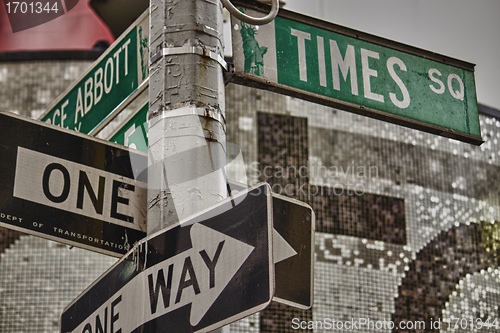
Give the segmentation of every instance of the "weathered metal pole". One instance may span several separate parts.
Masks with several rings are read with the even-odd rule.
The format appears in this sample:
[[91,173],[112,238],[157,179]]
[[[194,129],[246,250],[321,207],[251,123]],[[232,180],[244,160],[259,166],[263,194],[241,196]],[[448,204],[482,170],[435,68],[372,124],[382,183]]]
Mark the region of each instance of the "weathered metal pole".
[[[149,128],[148,210],[147,227],[148,235],[172,225],[178,224],[180,220],[213,205],[227,196],[226,182],[224,169],[225,161],[225,100],[223,75],[222,70],[226,65],[223,59],[223,14],[221,0],[150,0],[150,77],[148,122]],[[218,332],[228,332],[228,328],[224,329]]]
[[224,171],[225,159],[225,117],[223,69],[225,63],[223,59],[222,16],[222,5],[219,0],[150,0],[150,53],[149,106],[148,119],[149,127],[148,212],[147,224],[148,235],[177,223],[184,218],[209,207],[227,196],[226,180]]

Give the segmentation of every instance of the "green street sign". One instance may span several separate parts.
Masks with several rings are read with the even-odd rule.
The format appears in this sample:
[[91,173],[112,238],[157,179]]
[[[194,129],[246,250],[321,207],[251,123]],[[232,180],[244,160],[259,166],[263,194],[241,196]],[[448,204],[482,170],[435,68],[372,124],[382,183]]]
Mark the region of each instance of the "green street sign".
[[116,110],[118,111],[128,98],[132,98],[147,82],[149,66],[149,11],[146,11],[100,56],[88,71],[84,74],[59,97],[40,118],[40,120],[65,128],[88,134],[92,133],[106,118]]
[[133,113],[112,133],[108,139],[109,141],[142,151],[148,153],[148,141],[147,132],[148,130],[147,115],[149,103],[145,103],[143,106]]
[[[232,17],[232,35],[235,72],[232,81],[237,83],[266,89],[409,127],[479,145],[481,140],[473,64],[468,63],[343,27],[281,9],[274,22],[261,26],[251,26]],[[251,16],[261,16],[267,9],[260,5],[234,0],[240,9]]]

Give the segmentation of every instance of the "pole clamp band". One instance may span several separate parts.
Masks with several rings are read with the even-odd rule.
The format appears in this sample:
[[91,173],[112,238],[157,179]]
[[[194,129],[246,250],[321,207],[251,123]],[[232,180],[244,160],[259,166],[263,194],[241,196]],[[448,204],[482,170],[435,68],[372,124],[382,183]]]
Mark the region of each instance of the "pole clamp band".
[[183,107],[175,109],[162,111],[162,114],[155,117],[150,120],[148,126],[151,127],[155,124],[162,119],[166,118],[175,117],[180,117],[188,115],[196,115],[204,117],[208,117],[213,119],[221,123],[225,130],[225,120],[224,116],[220,113],[212,110],[208,110],[204,108],[194,107]]
[[183,46],[181,47],[177,47],[163,48],[163,50],[155,54],[150,60],[152,64],[158,60],[163,56],[175,55],[188,54],[195,54],[207,57],[218,62],[227,72],[227,64],[225,60],[219,54],[206,49],[200,46]]

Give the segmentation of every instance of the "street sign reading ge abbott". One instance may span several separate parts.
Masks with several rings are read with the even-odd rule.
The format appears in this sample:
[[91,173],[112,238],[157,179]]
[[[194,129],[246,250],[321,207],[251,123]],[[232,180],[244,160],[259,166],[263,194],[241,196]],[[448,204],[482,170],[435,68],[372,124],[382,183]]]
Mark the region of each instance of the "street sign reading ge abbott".
[[123,102],[147,79],[149,67],[149,48],[148,44],[149,32],[149,11],[146,11],[111,46],[96,61],[88,71],[84,74],[59,97],[39,119],[47,123],[89,134]]
[[[232,36],[235,72],[232,81],[238,83],[271,90],[382,120],[479,145],[482,141],[480,131],[474,74],[474,65],[409,46],[284,10],[280,10],[274,22],[258,27],[243,23],[232,17]],[[251,16],[260,16],[267,10],[256,4],[245,1],[234,0],[235,5]]]
[[[63,243],[118,257],[126,253],[136,242],[144,237],[146,232],[147,194],[145,174],[139,174],[147,165],[147,156],[140,152],[132,152],[120,146],[65,129],[61,129],[41,122],[7,113],[0,113],[0,226],[6,227]],[[144,161],[144,165],[132,166],[131,161]]]
[[139,332],[207,332],[264,309],[270,302],[274,293],[274,268],[272,250],[272,219],[270,186],[265,183],[239,194],[181,222],[181,225],[161,231],[141,241],[125,256],[105,273],[64,310],[61,319],[61,333],[120,332],[124,333]]

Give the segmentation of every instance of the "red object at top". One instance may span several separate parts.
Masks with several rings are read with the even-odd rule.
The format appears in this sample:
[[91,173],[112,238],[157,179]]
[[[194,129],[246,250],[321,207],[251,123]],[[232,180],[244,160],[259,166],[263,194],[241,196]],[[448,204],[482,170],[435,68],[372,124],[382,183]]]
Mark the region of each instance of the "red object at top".
[[[115,39],[107,27],[89,6],[89,0],[0,0],[0,52],[48,51],[53,50],[92,50],[100,42],[112,43]],[[40,4],[42,9],[41,13],[35,13],[40,10]],[[19,2],[18,6],[13,2]],[[6,13],[10,10],[10,14]]]

